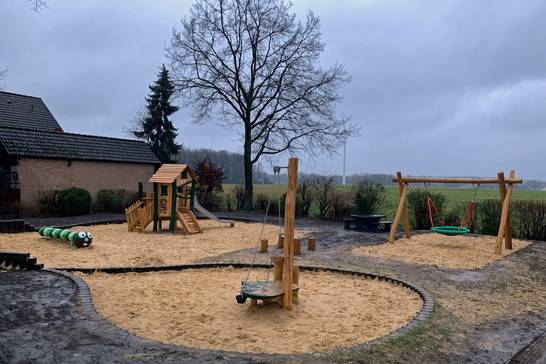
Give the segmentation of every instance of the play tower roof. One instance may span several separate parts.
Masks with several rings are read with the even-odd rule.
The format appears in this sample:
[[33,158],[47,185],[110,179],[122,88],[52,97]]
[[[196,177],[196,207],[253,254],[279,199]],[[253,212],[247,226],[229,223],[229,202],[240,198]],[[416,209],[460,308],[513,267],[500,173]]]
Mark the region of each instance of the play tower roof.
[[168,184],[172,183],[178,180],[194,180],[194,175],[188,165],[184,164],[163,164],[149,180],[149,182],[153,183]]

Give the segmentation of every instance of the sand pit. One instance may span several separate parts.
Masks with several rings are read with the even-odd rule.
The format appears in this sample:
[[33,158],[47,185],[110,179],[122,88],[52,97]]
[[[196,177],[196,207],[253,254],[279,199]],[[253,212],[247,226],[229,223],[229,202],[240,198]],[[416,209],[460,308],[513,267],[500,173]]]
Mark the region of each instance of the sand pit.
[[[93,242],[90,248],[77,249],[55,239],[46,240],[34,232],[17,234],[0,234],[0,250],[24,252],[29,252],[47,267],[95,267],[118,266],[145,266],[193,262],[198,260],[248,248],[256,248],[262,224],[252,223],[236,223],[234,228],[209,220],[200,220],[200,226],[204,229],[203,233],[185,236],[180,233],[172,234],[167,232],[157,233],[151,233],[150,228],[144,233],[128,233],[126,224],[99,225],[73,228],[73,230],[86,230],[93,233]],[[265,225],[264,235],[271,243],[276,242],[279,227],[272,225]],[[297,236],[304,236],[307,232],[303,230],[296,230]]]
[[383,257],[396,260],[431,265],[436,265],[440,267],[469,269],[480,268],[494,261],[502,258],[528,245],[527,241],[513,240],[513,250],[503,249],[500,256],[494,253],[496,237],[492,236],[447,236],[434,233],[428,234],[417,234],[408,239],[404,238],[396,240],[394,244],[385,243],[381,245],[353,248],[353,254]]
[[[422,302],[418,294],[404,287],[381,281],[362,277],[325,272],[300,272],[300,303],[290,312],[280,308],[276,304],[253,306],[236,304],[234,296],[238,293],[239,283],[245,276],[246,271],[232,268],[213,268],[170,272],[115,274],[97,273],[90,275],[79,274],[90,286],[95,307],[103,316],[131,332],[140,336],[164,342],[192,347],[244,352],[292,353],[315,352],[359,344],[385,335],[403,326],[415,316],[421,308]],[[267,274],[266,270],[253,271],[251,279],[264,279]]]

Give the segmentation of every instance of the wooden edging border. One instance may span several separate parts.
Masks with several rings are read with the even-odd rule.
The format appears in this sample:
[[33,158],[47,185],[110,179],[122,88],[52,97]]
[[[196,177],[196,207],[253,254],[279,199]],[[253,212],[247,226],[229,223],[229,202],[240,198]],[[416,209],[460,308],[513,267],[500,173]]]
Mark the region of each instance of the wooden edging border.
[[[78,289],[78,296],[85,315],[94,320],[104,323],[110,327],[114,327],[118,332],[122,332],[124,336],[128,335],[138,340],[172,349],[190,350],[200,355],[206,353],[231,357],[235,355],[240,357],[249,355],[254,357],[259,354],[244,352],[237,353],[211,349],[200,349],[171,344],[168,344],[137,336],[121,328],[105,318],[96,311],[89,288],[83,280],[69,272],[80,272],[88,274],[96,272],[101,272],[110,274],[155,272],[162,271],[179,271],[189,269],[204,269],[230,267],[240,269],[249,268],[250,264],[235,262],[208,262],[206,263],[199,263],[138,267],[72,268],[56,268],[44,269],[44,271],[63,276],[74,282]],[[406,325],[377,339],[367,342],[323,352],[295,354],[270,354],[264,353],[259,355],[278,359],[283,358],[288,359],[323,356],[339,353],[366,349],[373,345],[395,338],[400,337],[408,333],[428,318],[434,308],[435,302],[434,297],[424,289],[409,281],[400,279],[377,273],[358,270],[350,270],[318,265],[301,265],[299,270],[310,271],[322,271],[359,276],[369,279],[376,279],[405,287],[419,294],[423,302],[421,309]],[[270,268],[269,264],[253,264],[254,268]]]

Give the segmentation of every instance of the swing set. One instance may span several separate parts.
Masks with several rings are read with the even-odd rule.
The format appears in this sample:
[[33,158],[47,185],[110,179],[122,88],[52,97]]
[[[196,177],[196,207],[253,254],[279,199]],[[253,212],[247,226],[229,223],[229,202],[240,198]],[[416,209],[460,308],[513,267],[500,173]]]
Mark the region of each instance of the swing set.
[[[510,220],[509,211],[510,201],[514,184],[520,184],[523,182],[521,178],[516,178],[514,169],[509,172],[509,178],[505,179],[504,171],[498,172],[497,178],[486,178],[482,179],[472,178],[434,178],[402,176],[402,172],[398,171],[392,181],[399,183],[400,200],[388,239],[389,243],[394,243],[397,230],[401,219],[403,220],[404,237],[411,238],[410,230],[409,217],[407,207],[407,195],[410,183],[424,183],[427,197],[426,202],[427,206],[428,218],[431,224],[431,230],[435,232],[447,235],[464,235],[470,232],[469,228],[473,220],[476,203],[475,201],[479,187],[485,184],[498,184],[501,198],[502,208],[501,216],[495,248],[495,253],[500,255],[502,251],[502,243],[504,239],[506,249],[512,249],[512,230]],[[438,210],[433,201],[428,193],[427,186],[433,183],[456,184],[471,184],[475,186],[474,197],[467,205],[465,213],[458,226],[445,226],[438,213]],[[438,222],[438,226],[434,224],[434,216]]]

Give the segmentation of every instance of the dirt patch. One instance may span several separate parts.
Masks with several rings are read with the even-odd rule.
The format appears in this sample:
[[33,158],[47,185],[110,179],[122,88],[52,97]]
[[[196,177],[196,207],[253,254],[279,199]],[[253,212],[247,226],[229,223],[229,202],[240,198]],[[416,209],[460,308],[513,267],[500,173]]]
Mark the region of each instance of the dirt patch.
[[437,266],[447,268],[457,268],[466,269],[481,268],[494,261],[502,258],[528,245],[527,241],[513,240],[513,250],[502,249],[502,255],[494,254],[496,237],[486,236],[448,236],[432,233],[430,234],[418,234],[408,239],[404,238],[397,240],[392,244],[386,243],[381,245],[358,247],[352,250],[353,254],[358,255],[378,256],[396,260]]
[[[378,280],[367,279],[363,277],[323,272],[301,272],[300,277],[300,302],[291,312],[282,309],[276,304],[253,306],[236,304],[234,296],[238,293],[239,283],[244,278],[246,271],[228,268],[139,274],[135,273],[113,275],[101,273],[90,275],[79,274],[90,286],[94,303],[99,313],[120,326],[138,335],[160,341],[192,347],[244,352],[291,353],[315,352],[354,345],[381,337],[401,327],[413,318],[420,309],[422,302],[418,294],[404,287]],[[253,271],[251,279],[263,279],[268,275],[266,270]]]
[[[127,232],[127,224],[101,225],[78,227],[71,229],[90,231],[93,235],[93,244],[88,248],[78,249],[58,240],[41,238],[37,233],[5,234],[0,234],[0,250],[25,252],[29,252],[47,267],[95,267],[118,266],[144,266],[193,262],[197,260],[243,249],[255,248],[258,243],[262,224],[250,223],[236,223],[234,228],[209,220],[200,221],[200,226],[204,229],[203,233],[185,236],[181,233],[172,234],[167,232],[153,233],[149,228],[145,233]],[[266,224],[263,237],[269,239],[271,244],[275,243],[278,235],[278,227]],[[296,236],[304,236],[307,231],[300,229],[296,231]]]

